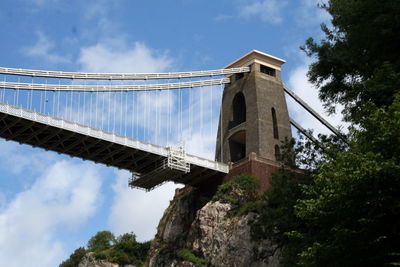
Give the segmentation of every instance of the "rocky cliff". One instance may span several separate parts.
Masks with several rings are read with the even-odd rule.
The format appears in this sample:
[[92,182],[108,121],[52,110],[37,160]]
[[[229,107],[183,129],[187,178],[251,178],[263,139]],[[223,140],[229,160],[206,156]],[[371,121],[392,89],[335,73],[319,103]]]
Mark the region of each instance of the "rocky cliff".
[[[175,195],[159,224],[158,231],[150,249],[149,262],[149,267],[168,266],[264,266],[279,266],[279,251],[267,259],[260,260],[258,255],[266,249],[275,249],[268,241],[256,242],[252,240],[249,223],[257,214],[249,212],[239,216],[233,214],[240,204],[240,200],[236,205],[225,201],[212,201],[210,197],[203,196],[198,190],[188,187],[177,190]],[[231,197],[239,201],[242,193],[236,190],[236,192],[230,192]]]
[[[111,263],[103,260],[99,260],[94,257],[94,253],[90,252],[92,253],[87,253],[83,258],[77,267],[123,267],[119,265],[120,264]],[[125,265],[124,267],[137,267],[134,265]]]

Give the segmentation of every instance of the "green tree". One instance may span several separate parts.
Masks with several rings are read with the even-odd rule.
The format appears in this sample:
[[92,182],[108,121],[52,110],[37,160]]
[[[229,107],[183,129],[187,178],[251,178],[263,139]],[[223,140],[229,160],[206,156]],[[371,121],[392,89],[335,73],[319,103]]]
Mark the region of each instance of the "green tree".
[[400,94],[388,109],[369,107],[366,112],[370,114],[363,124],[364,130],[354,132],[355,139],[351,150],[344,152],[337,153],[333,159],[323,164],[320,169],[313,177],[313,184],[304,186],[304,194],[295,207],[297,217],[308,226],[304,229],[314,229],[311,234],[298,229],[298,236],[302,236],[307,243],[300,255],[300,262],[305,266],[386,266],[400,261],[400,197]]
[[114,234],[109,231],[100,231],[94,236],[89,240],[87,246],[89,251],[99,251],[107,249],[111,247],[115,242],[115,238]]
[[272,175],[270,189],[261,196],[262,201],[262,205],[258,210],[259,215],[251,224],[251,232],[253,240],[271,240],[275,246],[259,252],[258,258],[265,259],[275,254],[276,250],[280,249],[283,256],[282,266],[295,266],[298,252],[301,252],[300,240],[289,236],[288,233],[294,230],[304,229],[302,223],[296,216],[294,207],[298,199],[302,197],[301,184],[307,179],[307,175],[294,177],[294,174],[282,168]]
[[318,44],[312,39],[307,40],[305,50],[310,56],[315,55],[318,60],[310,66],[309,75],[310,81],[320,87],[320,98],[331,108],[337,103],[344,104],[348,113],[347,119],[358,126],[349,132],[352,139],[350,148],[345,151],[328,149],[325,154],[325,161],[317,166],[317,171],[312,175],[313,183],[304,186],[302,195],[295,207],[295,217],[307,227],[289,232],[289,236],[300,238],[303,242],[298,255],[298,263],[305,266],[381,266],[399,263],[400,248],[399,241],[400,202],[398,197],[400,192],[399,144],[400,140],[400,55],[397,50],[400,45],[400,38],[398,34],[400,27],[400,1],[354,0],[332,0],[323,6],[332,16],[332,27],[322,26],[326,38]]
[[136,266],[143,266],[150,248],[150,241],[141,243],[136,241],[136,237],[134,233],[125,233],[116,238],[115,238],[114,234],[108,231],[100,231],[93,236],[87,243],[88,250],[81,248],[77,249],[70,257],[70,258],[62,263],[59,267],[76,267],[81,261],[84,255],[88,252],[93,252],[96,259],[108,261],[108,262],[120,264],[122,266],[129,264],[133,264]]
[[331,0],[321,6],[332,15],[332,26],[322,25],[322,29],[326,37],[319,43],[315,42],[312,38],[308,39],[303,49],[311,56],[315,56],[317,61],[310,66],[309,79],[320,88],[319,94],[324,103],[334,111],[334,104],[341,103],[346,107],[347,119],[351,121],[358,121],[363,115],[363,106],[370,101],[379,107],[388,106],[392,103],[394,94],[400,90],[400,54],[397,49],[400,45],[400,1],[390,0],[386,1],[374,0]]
[[400,1],[354,0],[331,0],[321,6],[332,15],[332,26],[321,25],[326,37],[318,43],[310,38],[303,48],[308,54],[316,58],[316,62],[311,65],[308,73],[310,81],[320,87],[320,97],[332,112],[337,102],[345,105],[346,119],[353,124],[349,134],[350,146],[346,147],[330,138],[321,138],[323,146],[315,146],[308,142],[295,148],[294,153],[295,162],[306,168],[309,181],[297,189],[290,181],[294,180],[290,174],[281,172],[276,174],[272,182],[272,187],[266,195],[265,207],[253,228],[259,236],[271,239],[283,250],[284,263],[290,266],[400,266],[400,182],[400,54],[397,49],[400,45]]
[[150,248],[150,242],[146,242],[142,243],[136,241],[136,237],[134,233],[125,233],[117,238],[117,239],[116,243],[112,250],[119,251],[124,254],[127,255],[128,261],[133,262],[140,262],[145,261],[148,251]]
[[77,267],[86,253],[86,250],[82,247],[81,247],[77,249],[70,255],[69,259],[66,260],[62,262],[59,266],[60,267]]

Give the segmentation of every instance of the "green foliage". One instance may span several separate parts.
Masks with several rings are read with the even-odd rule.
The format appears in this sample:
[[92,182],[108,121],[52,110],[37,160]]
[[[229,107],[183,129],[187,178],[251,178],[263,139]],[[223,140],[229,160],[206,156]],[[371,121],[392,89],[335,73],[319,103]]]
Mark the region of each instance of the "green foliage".
[[[290,181],[296,180],[291,174],[282,170],[274,175],[271,188],[264,196],[264,200],[259,217],[252,223],[252,234],[255,239],[270,239],[282,250],[284,266],[396,266],[400,261],[400,197],[400,96],[399,92],[400,86],[400,54],[387,47],[394,44],[398,48],[400,38],[377,40],[368,36],[369,41],[359,42],[370,31],[377,31],[376,25],[377,21],[390,24],[387,28],[378,30],[390,32],[400,25],[399,16],[393,19],[393,14],[398,14],[400,2],[392,1],[381,2],[369,0],[363,1],[347,1],[337,0],[331,1],[324,7],[332,14],[334,30],[323,28],[328,37],[319,45],[309,39],[306,49],[309,54],[318,56],[318,61],[312,65],[309,73],[311,81],[321,86],[320,95],[327,105],[339,102],[346,105],[346,111],[349,111],[347,119],[354,124],[348,136],[352,142],[349,147],[332,137],[320,136],[321,145],[304,142],[287,151],[286,158],[307,169],[303,178],[308,178],[300,187]],[[357,57],[357,52],[373,55],[373,59],[361,57]],[[274,250],[265,252],[261,257],[266,257],[272,254]],[[362,13],[361,20],[357,17]]]
[[400,45],[400,39],[398,34],[400,30],[400,1],[365,0],[361,1],[355,0],[331,0],[321,6],[332,15],[332,28],[322,24],[322,29],[326,37],[318,44],[312,38],[308,39],[303,49],[310,55],[316,56],[317,61],[311,65],[308,75],[310,81],[320,87],[320,97],[333,111],[335,102],[343,104],[346,108],[347,119],[351,121],[357,121],[364,116],[363,108],[366,103],[371,102],[379,107],[390,106],[394,99],[393,97],[400,89],[400,54],[397,49]]
[[398,241],[400,237],[400,227],[397,222],[400,221],[400,174],[400,149],[398,145],[400,136],[400,96],[396,96],[392,106],[387,110],[370,106],[368,110],[369,116],[363,123],[364,130],[354,132],[355,139],[351,150],[337,154],[334,160],[323,164],[318,173],[313,176],[314,184],[304,186],[304,198],[300,199],[295,207],[297,217],[305,223],[308,229],[314,229],[312,235],[300,230],[296,232],[308,239],[306,248],[300,253],[301,263],[306,266],[383,266],[399,259],[400,245]]
[[395,101],[388,109],[377,108],[372,105],[368,106],[365,111],[369,116],[361,122],[361,127],[364,129],[355,133],[355,137],[357,141],[354,145],[354,149],[362,153],[368,151],[380,155],[383,159],[392,160],[398,165],[400,158],[400,103],[400,93],[394,97]]
[[246,174],[235,176],[233,179],[224,184],[220,185],[216,193],[213,197],[212,201],[219,201],[229,203],[236,205],[246,202],[246,201],[255,199],[258,193],[256,192],[260,185],[258,179],[250,175]]
[[86,254],[86,250],[82,247],[81,247],[77,249],[70,255],[69,259],[66,260],[62,262],[59,266],[60,267],[77,267],[80,262],[85,255]]
[[336,103],[342,103],[345,107],[346,118],[353,126],[349,134],[351,145],[346,148],[339,144],[318,147],[306,143],[297,147],[296,161],[309,170],[307,174],[311,180],[294,192],[281,174],[280,183],[274,184],[266,197],[267,207],[260,217],[257,235],[272,237],[283,250],[285,261],[289,265],[314,266],[396,266],[400,261],[400,226],[400,174],[400,52],[398,54],[400,25],[400,1],[356,0],[331,0],[321,6],[332,15],[332,26],[321,25],[326,37],[318,43],[310,38],[303,48],[309,56],[315,56],[316,62],[311,65],[308,75],[311,82],[320,87],[320,97],[332,112]]
[[137,266],[143,266],[150,248],[150,241],[142,243],[136,241],[136,237],[134,233],[126,233],[116,238],[110,231],[100,231],[88,241],[88,250],[81,248],[77,249],[70,257],[70,258],[62,263],[59,267],[76,267],[87,252],[94,252],[94,257],[99,260],[104,260],[112,263],[116,263],[122,266],[128,264],[133,264]]
[[258,258],[265,259],[274,254],[276,249],[280,249],[283,256],[282,266],[296,266],[296,256],[300,251],[301,246],[299,238],[289,237],[288,233],[294,230],[301,229],[305,227],[296,216],[294,207],[298,199],[302,197],[301,185],[310,178],[306,174],[300,175],[281,168],[272,175],[271,182],[271,187],[261,197],[258,212],[259,216],[251,223],[251,232],[253,240],[270,240],[276,246],[275,249],[270,249],[266,251],[259,252]]
[[113,245],[106,249],[98,251],[95,251],[95,257],[99,259],[103,259],[113,263],[117,263],[121,265],[130,264],[142,265],[146,259],[148,251],[150,248],[150,242],[140,243],[136,241],[136,237],[134,233],[126,233],[116,238]]
[[129,255],[129,261],[137,261],[142,262],[146,259],[148,251],[150,248],[150,241],[142,243],[136,241],[136,236],[132,233],[127,233],[122,235],[118,238],[113,250],[119,251],[127,255]]
[[251,212],[254,213],[259,214],[263,208],[264,206],[264,204],[262,200],[256,199],[257,200],[247,202],[238,207],[234,215],[239,217],[242,216],[243,216]]
[[111,232],[107,231],[100,231],[94,236],[89,240],[87,246],[89,251],[99,251],[107,249],[111,247],[115,242],[115,237]]
[[[316,167],[295,178],[294,173],[281,169],[273,175],[270,188],[263,196],[263,203],[258,217],[252,224],[252,234],[254,239],[270,239],[283,253],[283,266],[395,266],[400,260],[400,227],[398,223],[400,218],[400,95],[396,95],[392,105],[387,108],[379,108],[372,104],[365,106],[364,111],[366,115],[362,121],[358,130],[352,129],[350,134],[353,138],[350,148],[344,150],[334,146],[327,146],[324,150],[313,154],[306,152],[312,150],[313,146],[302,144],[305,149],[305,154],[320,158],[312,161]],[[274,249],[258,256],[265,258],[273,254]],[[295,148],[297,152],[303,150]]]
[[186,261],[188,261],[192,263],[197,267],[206,267],[207,265],[207,261],[204,259],[198,257],[190,250],[186,248],[184,248],[177,251],[177,256]]

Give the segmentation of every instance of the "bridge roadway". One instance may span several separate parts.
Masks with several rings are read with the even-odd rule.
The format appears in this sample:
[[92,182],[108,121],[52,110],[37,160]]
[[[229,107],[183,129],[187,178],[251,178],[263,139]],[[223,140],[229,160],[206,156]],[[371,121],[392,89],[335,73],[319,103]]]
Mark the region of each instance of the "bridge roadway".
[[97,129],[53,117],[0,102],[0,137],[33,146],[84,159],[130,171],[134,175],[130,182],[130,186],[150,190],[158,185],[168,181],[194,186],[212,177],[220,176],[228,173],[229,169],[228,165],[187,154],[185,158],[190,165],[190,172],[185,172],[169,168],[163,168],[163,163],[167,159],[170,152],[168,148],[147,143],[134,139],[117,135]]

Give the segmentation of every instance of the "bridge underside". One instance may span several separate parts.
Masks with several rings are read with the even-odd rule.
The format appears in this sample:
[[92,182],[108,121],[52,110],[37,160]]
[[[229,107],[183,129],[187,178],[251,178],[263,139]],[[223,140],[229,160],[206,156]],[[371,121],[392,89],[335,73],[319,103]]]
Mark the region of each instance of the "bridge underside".
[[171,181],[188,185],[195,186],[213,177],[221,176],[228,172],[228,167],[223,164],[209,161],[189,155],[190,171],[186,173],[170,168],[163,168],[162,164],[168,157],[168,151],[165,147],[161,147],[105,132],[45,115],[0,103],[0,137],[29,145],[95,162],[127,170],[133,173],[133,178],[130,182],[131,186],[149,190],[167,181]]

